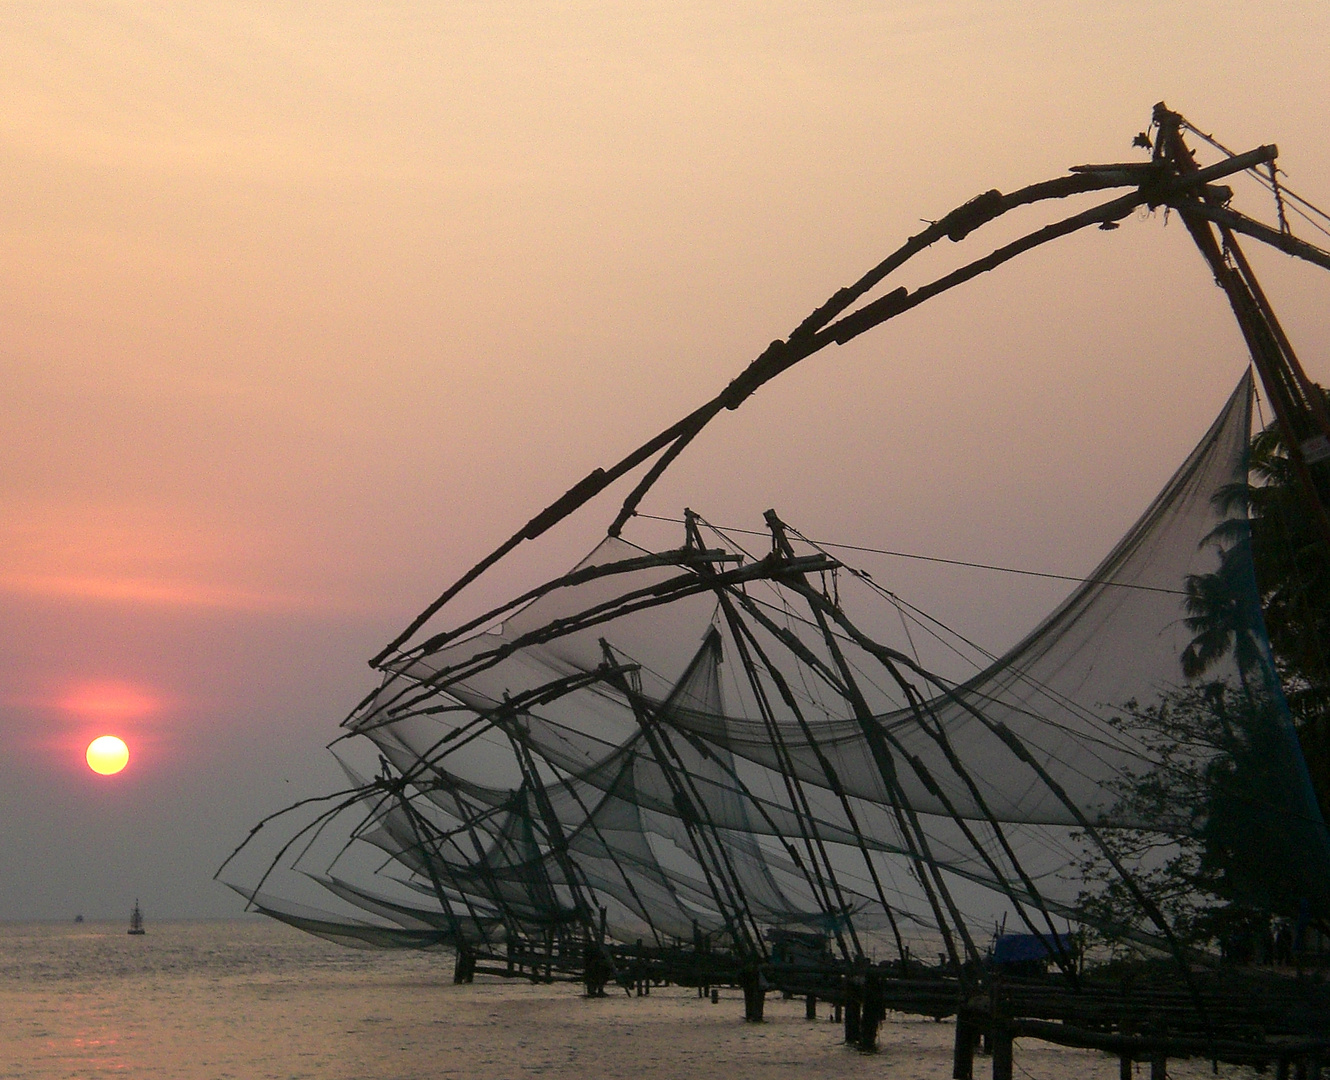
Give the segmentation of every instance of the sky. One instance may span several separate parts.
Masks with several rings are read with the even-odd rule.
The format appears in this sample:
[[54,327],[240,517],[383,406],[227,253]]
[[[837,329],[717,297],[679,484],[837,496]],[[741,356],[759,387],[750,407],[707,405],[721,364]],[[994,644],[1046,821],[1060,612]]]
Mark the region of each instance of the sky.
[[[1237,151],[1277,142],[1287,184],[1316,203],[1330,205],[1330,106],[1324,93],[1330,8],[1323,3],[927,2],[890,4],[569,2],[14,3],[0,7],[0,867],[0,919],[123,918],[138,897],[148,918],[233,916],[243,904],[211,875],[259,817],[339,783],[325,744],[374,679],[365,662],[445,586],[596,465],[607,465],[717,392],[773,339],[923,226],[982,190],[1010,190],[1082,163],[1139,159],[1129,144],[1161,99]],[[1112,233],[1092,230],[1041,250],[787,373],[703,433],[642,507],[668,517],[690,506],[714,522],[758,529],[769,505],[810,537],[1067,574],[1086,574],[1141,511],[1208,426],[1245,368],[1242,344],[1224,303],[1177,219],[1140,212]],[[1059,599],[1062,587],[864,555],[876,578],[995,649],[1009,645]],[[1330,380],[1330,275],[1272,252],[1248,251],[1311,377]],[[465,596],[459,611],[477,610],[566,567],[596,543],[625,489],[597,500]],[[105,779],[82,763],[87,741],[109,731],[130,743],[129,768]],[[981,235],[933,254],[900,282],[911,287],[983,251]],[[998,241],[1048,220],[1032,212],[992,230]],[[1273,208],[1252,194],[1243,209],[1271,221]]]

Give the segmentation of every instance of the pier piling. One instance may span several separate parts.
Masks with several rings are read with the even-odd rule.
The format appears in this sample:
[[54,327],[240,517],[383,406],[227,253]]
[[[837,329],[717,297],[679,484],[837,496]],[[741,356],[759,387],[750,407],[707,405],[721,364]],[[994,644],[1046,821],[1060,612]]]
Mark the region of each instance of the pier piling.
[[962,1010],[957,1016],[955,1032],[955,1040],[953,1058],[953,1080],[972,1080],[974,1052],[978,1036],[977,1026],[972,1017]]

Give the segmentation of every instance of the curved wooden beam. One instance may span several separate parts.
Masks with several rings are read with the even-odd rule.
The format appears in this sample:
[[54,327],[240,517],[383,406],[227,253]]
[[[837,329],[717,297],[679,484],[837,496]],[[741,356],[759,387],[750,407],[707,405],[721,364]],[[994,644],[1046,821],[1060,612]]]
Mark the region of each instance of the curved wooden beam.
[[[853,284],[839,290],[801,322],[787,338],[775,340],[716,396],[609,467],[595,469],[447,588],[369,662],[378,669],[457,594],[525,540],[533,540],[604,491],[611,484],[652,458],[657,458],[628,495],[607,531],[615,537],[665,470],[722,409],[737,409],[753,392],[779,374],[833,342],[841,345],[886,321],[1033,248],[1091,225],[1111,226],[1140,205],[1170,205],[1214,217],[1235,230],[1246,231],[1285,250],[1330,268],[1330,254],[1262,226],[1222,206],[1211,181],[1275,160],[1278,148],[1268,144],[1205,168],[1180,172],[1158,153],[1151,162],[1079,166],[1065,176],[1033,184],[1007,194],[992,189],[962,204],[905,242]],[[909,260],[945,237],[955,242],[1018,207],[1122,186],[1134,189],[1129,193],[1034,231],[918,289],[897,289],[847,315],[846,311]]]

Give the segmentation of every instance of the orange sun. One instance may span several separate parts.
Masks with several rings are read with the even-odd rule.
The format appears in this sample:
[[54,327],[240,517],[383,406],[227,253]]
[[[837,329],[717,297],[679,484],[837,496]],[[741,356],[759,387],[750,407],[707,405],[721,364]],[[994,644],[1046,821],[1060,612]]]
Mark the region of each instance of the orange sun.
[[89,767],[95,772],[102,775],[113,775],[124,769],[129,759],[129,751],[125,742],[116,736],[104,735],[93,740],[87,747],[86,758]]

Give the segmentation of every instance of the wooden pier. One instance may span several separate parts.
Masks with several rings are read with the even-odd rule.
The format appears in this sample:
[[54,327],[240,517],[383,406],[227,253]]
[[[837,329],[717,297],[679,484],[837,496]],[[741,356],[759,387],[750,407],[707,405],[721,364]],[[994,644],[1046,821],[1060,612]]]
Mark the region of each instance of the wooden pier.
[[558,940],[512,942],[501,951],[458,952],[455,979],[468,983],[478,974],[545,982],[581,983],[588,995],[599,996],[616,987],[640,998],[663,986],[695,987],[699,997],[718,1001],[720,989],[742,991],[745,1020],[761,1023],[767,993],[805,999],[805,1017],[815,1021],[820,1004],[842,1023],[845,1043],[865,1053],[877,1050],[880,1026],[890,1012],[955,1020],[954,1080],[974,1080],[977,1056],[988,1056],[993,1080],[1012,1080],[1016,1039],[1033,1039],[1061,1046],[1096,1050],[1119,1057],[1123,1078],[1131,1076],[1133,1063],[1150,1063],[1152,1080],[1164,1078],[1169,1060],[1191,1058],[1274,1069],[1276,1080],[1294,1076],[1315,1080],[1330,1061],[1330,989],[1318,976],[1253,969],[1194,972],[1191,986],[1167,970],[1140,979],[1096,977],[1093,971],[1074,984],[1058,973],[1044,978],[1014,978],[998,973],[909,964],[829,961],[811,964],[758,962],[726,950]]

